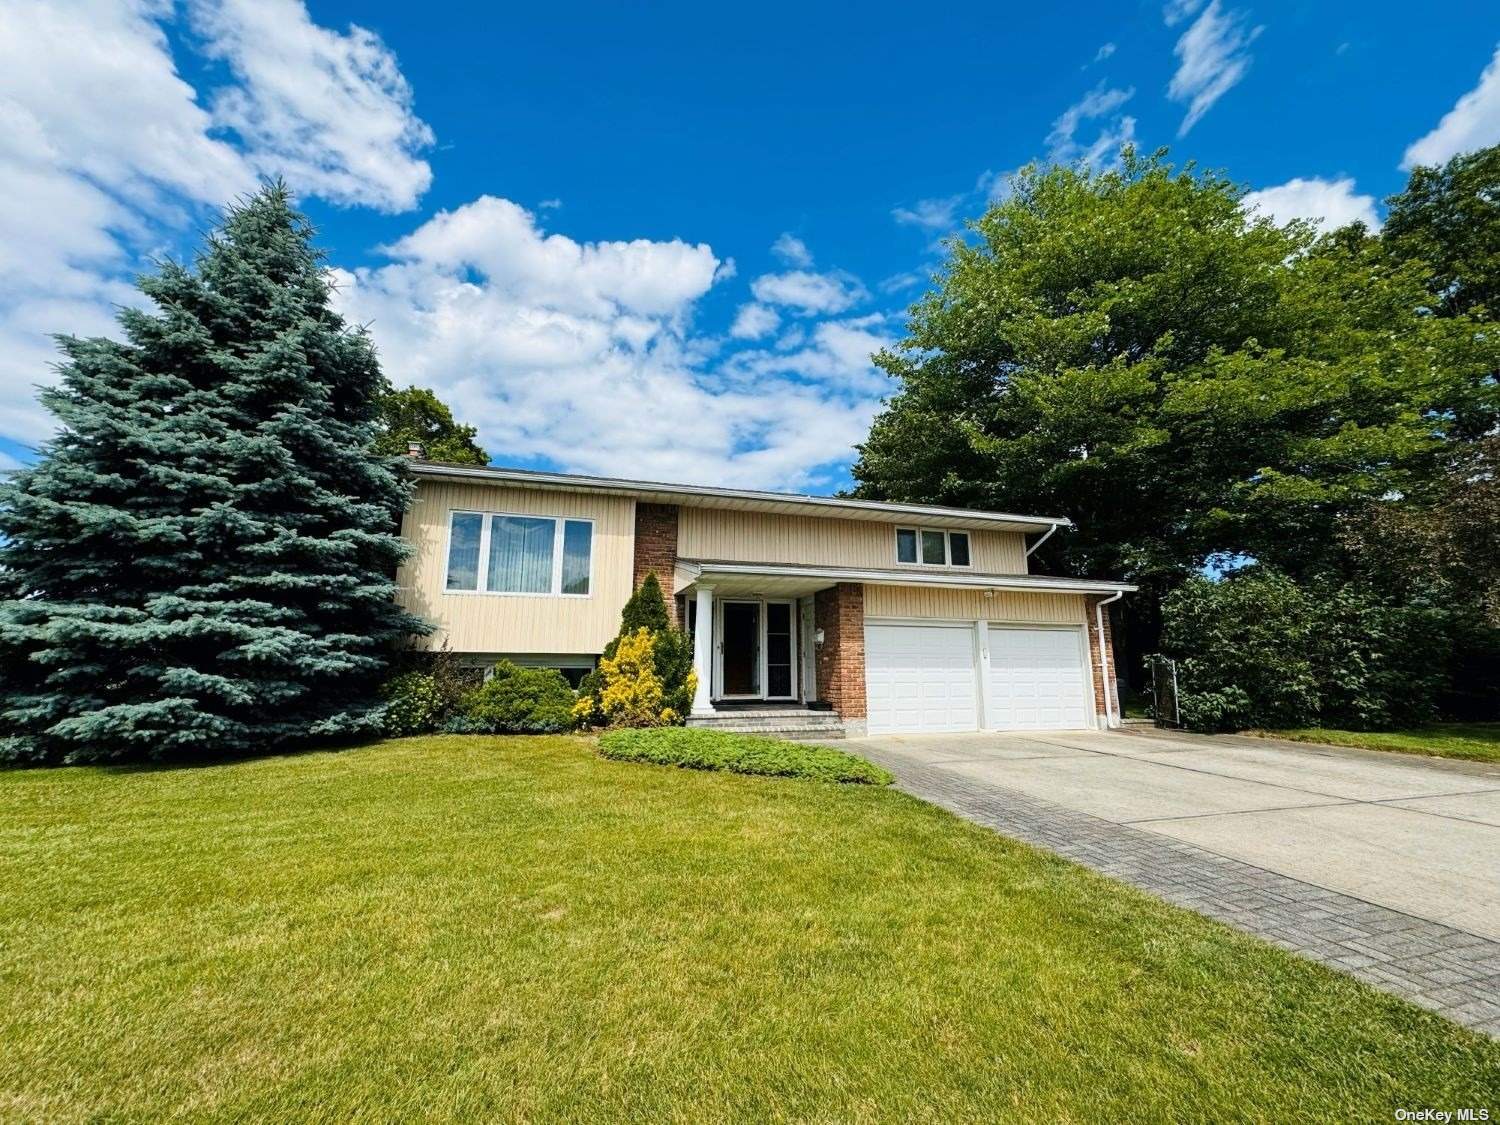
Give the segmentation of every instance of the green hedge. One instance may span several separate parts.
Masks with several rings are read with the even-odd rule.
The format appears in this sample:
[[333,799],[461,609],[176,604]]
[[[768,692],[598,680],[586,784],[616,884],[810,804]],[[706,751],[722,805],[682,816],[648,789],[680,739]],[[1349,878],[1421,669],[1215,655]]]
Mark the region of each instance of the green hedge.
[[650,729],[624,729],[608,732],[599,738],[600,754],[609,759],[765,776],[809,778],[822,781],[859,784],[886,785],[895,780],[889,772],[851,754],[827,747],[699,728],[670,727]]

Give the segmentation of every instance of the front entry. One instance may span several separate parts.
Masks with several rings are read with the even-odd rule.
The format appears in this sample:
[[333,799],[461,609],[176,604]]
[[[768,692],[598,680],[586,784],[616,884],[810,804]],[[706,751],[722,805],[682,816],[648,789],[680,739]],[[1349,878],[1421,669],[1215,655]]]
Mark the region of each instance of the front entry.
[[722,698],[755,698],[760,696],[760,602],[725,601],[722,606],[721,619],[721,657],[722,663],[721,692]]
[[797,698],[794,603],[789,600],[726,598],[718,603],[717,683],[715,697],[726,700],[789,700]]

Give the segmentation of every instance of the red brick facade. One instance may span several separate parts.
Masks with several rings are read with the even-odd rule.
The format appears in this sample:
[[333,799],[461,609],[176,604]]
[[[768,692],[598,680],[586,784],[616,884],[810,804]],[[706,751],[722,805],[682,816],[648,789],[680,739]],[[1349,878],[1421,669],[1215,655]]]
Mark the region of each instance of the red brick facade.
[[678,507],[671,505],[661,505],[637,502],[635,514],[633,588],[638,588],[648,572],[655,571],[664,593],[669,617],[677,624],[679,599],[673,597],[672,591],[678,544]]
[[816,663],[818,698],[829,702],[843,720],[863,720],[866,715],[864,608],[864,588],[861,584],[842,583],[815,594],[815,629],[823,631],[824,643],[817,648]]
[[1112,714],[1117,720],[1121,714],[1115,672],[1115,663],[1109,607],[1103,610],[1103,642],[1108,673],[1109,707],[1106,706],[1105,682],[1100,673],[1100,639],[1097,624],[1099,615],[1095,610],[1101,598],[1091,597],[1087,602],[1089,647],[1096,713],[1101,716]]

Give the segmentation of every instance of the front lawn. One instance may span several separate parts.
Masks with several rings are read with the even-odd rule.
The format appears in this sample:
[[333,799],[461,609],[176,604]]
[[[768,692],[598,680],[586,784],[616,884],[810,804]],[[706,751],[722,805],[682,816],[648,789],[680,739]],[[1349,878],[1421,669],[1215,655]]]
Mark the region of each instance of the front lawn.
[[890,789],[641,767],[602,759],[585,738],[436,737],[198,768],[0,772],[0,1119],[300,1119],[977,1120],[1142,1119],[1391,1120],[1395,1108],[1496,1106],[1500,1046],[1358,983],[962,821]]
[[1298,741],[1484,762],[1500,762],[1500,723],[1444,723],[1409,729],[1368,732],[1321,728],[1254,731],[1246,732],[1254,735]]

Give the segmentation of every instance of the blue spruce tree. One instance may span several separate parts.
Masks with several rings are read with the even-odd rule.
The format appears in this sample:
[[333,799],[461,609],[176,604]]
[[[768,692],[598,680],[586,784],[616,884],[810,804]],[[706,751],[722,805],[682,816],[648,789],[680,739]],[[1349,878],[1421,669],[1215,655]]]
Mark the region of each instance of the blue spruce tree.
[[360,736],[378,726],[376,687],[399,640],[426,627],[394,604],[394,572],[405,550],[395,530],[409,490],[397,461],[373,453],[378,394],[386,387],[371,342],[329,308],[330,286],[307,220],[291,207],[286,187],[275,183],[228,212],[190,268],[170,262],[137,283],[156,310],[119,313],[124,340],[62,338],[61,382],[41,395],[62,426],[37,463],[0,486],[0,760],[75,763],[257,751],[309,740]]

